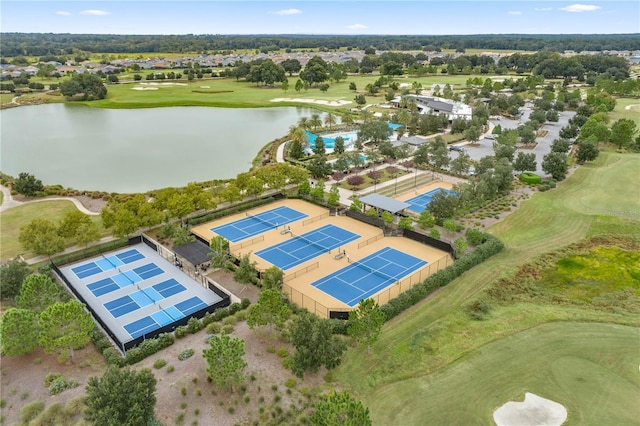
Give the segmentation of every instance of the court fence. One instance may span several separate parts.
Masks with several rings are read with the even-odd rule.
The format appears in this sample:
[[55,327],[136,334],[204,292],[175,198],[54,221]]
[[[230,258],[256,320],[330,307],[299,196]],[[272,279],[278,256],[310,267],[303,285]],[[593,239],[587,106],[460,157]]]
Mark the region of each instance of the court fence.
[[[125,355],[126,351],[140,344],[145,340],[154,338],[163,333],[172,332],[178,327],[187,324],[190,318],[194,317],[198,319],[202,318],[208,313],[212,313],[219,308],[229,306],[231,303],[230,295],[217,287],[214,283],[207,279],[207,288],[219,296],[221,300],[183,318],[137,338],[124,342],[117,338],[110,328],[92,308],[59,268],[58,264],[62,265],[71,263],[92,255],[84,253],[83,257],[65,257],[51,262],[51,269],[55,275],[75,297],[78,300],[83,303],[98,325],[106,335],[110,338],[122,355]],[[117,240],[117,244],[111,244],[100,246],[102,250],[98,253],[116,248],[144,243],[155,251],[164,258],[170,261],[176,256],[172,252],[145,234],[141,234],[130,238],[125,243],[121,240]]]
[[287,282],[291,280],[309,272],[312,270],[319,268],[319,262],[314,262],[314,263],[306,267],[297,270],[293,272],[287,272],[284,277],[283,282]]
[[282,287],[283,292],[289,299],[293,303],[300,307],[304,308],[322,318],[329,318],[329,315],[332,310],[345,310],[341,308],[331,309],[314,299],[314,298],[299,291],[290,286],[285,282]]
[[248,240],[235,244],[229,244],[229,250],[230,252],[234,252],[257,243],[260,242],[264,241],[265,237],[264,234],[259,236],[258,236]]
[[[430,263],[426,266],[403,278],[390,285],[382,291],[373,296],[369,297],[381,306],[427,279],[432,274],[453,264],[453,260],[449,255],[444,255],[435,262]],[[283,293],[286,294],[291,302],[310,311],[323,318],[327,318],[348,319],[349,311],[357,309],[358,305],[354,306],[350,309],[343,307],[329,307],[315,299],[313,296],[302,292],[294,288],[289,283],[294,277],[289,278],[285,277],[282,289]]]
[[409,239],[431,246],[435,248],[446,252],[455,257],[455,250],[451,244],[447,242],[436,239],[424,234],[408,229],[404,229],[403,236]]
[[373,217],[361,212],[355,211],[347,208],[346,212],[346,216],[371,225],[384,229],[385,227],[385,222],[381,219],[377,217]]
[[321,214],[321,215],[310,218],[303,221],[302,224],[303,227],[308,225],[310,224],[326,218],[330,216],[330,212],[328,212]]
[[358,245],[358,249],[360,249],[370,244],[383,238],[384,238],[384,233],[380,233],[366,240],[359,243]]

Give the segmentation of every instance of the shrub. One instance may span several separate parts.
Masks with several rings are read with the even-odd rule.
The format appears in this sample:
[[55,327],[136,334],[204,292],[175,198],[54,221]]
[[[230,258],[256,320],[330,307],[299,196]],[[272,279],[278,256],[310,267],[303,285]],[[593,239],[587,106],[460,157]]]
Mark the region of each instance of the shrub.
[[125,359],[121,355],[116,349],[112,347],[107,347],[102,353],[107,363],[114,366],[120,367],[125,364]]
[[220,308],[216,309],[213,316],[214,316],[215,321],[221,321],[221,320],[229,315],[229,310],[226,308]]
[[214,322],[215,321],[212,314],[208,312],[207,311],[201,320],[202,326],[205,327]]
[[44,386],[48,388],[50,387],[53,382],[54,381],[63,376],[59,373],[55,372],[51,372],[46,375],[44,381]]
[[229,315],[233,315],[234,314],[242,309],[242,305],[239,303],[233,303],[228,307]]
[[175,337],[178,338],[182,338],[188,335],[189,333],[187,326],[178,326],[174,331]]
[[476,246],[482,243],[483,239],[483,233],[480,231],[476,229],[468,228],[465,234],[467,240],[470,245],[475,246]]
[[233,332],[234,330],[234,326],[230,324],[226,325],[225,324],[222,328],[222,332],[229,334]]
[[56,395],[62,392],[67,389],[74,388],[78,386],[78,382],[73,379],[66,379],[63,377],[58,377],[52,381],[49,387],[49,395]]
[[153,367],[157,369],[163,368],[167,363],[164,359],[158,359],[153,363]]
[[241,301],[241,305],[242,309],[245,309],[249,307],[251,303],[249,299],[247,298],[243,298]]
[[247,316],[247,312],[243,310],[238,312],[234,315],[236,322],[243,321],[245,321]]
[[178,355],[178,359],[182,361],[187,359],[194,355],[194,350],[189,348],[184,350]]
[[237,321],[236,317],[234,316],[229,316],[225,318],[224,318],[222,322],[223,325],[235,325]]
[[44,409],[44,401],[37,400],[29,403],[23,406],[20,410],[20,418],[24,424],[28,424],[32,420],[38,416]]
[[480,321],[485,319],[485,315],[490,311],[490,305],[483,300],[476,300],[466,306],[465,310],[472,319]]
[[280,358],[284,358],[289,356],[289,352],[287,348],[286,348],[283,347],[278,349],[277,353]]
[[201,321],[194,317],[192,317],[188,320],[186,328],[189,333],[194,334],[199,331],[203,328],[203,323],[202,325]]
[[171,365],[169,366],[168,366],[166,370],[168,374],[169,373],[172,373],[175,369],[175,367]]
[[285,382],[285,386],[288,388],[294,388],[296,385],[296,380],[292,378],[288,378]]
[[206,327],[206,332],[209,334],[216,334],[220,333],[222,325],[218,322],[213,322]]
[[523,182],[530,185],[536,185],[541,184],[542,180],[541,176],[531,172],[524,172],[520,174],[519,179]]

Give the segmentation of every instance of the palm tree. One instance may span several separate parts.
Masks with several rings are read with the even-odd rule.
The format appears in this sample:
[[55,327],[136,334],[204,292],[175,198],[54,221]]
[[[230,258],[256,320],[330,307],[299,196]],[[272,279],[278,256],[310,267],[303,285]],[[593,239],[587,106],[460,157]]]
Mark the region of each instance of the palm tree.
[[360,110],[360,115],[363,121],[366,122],[372,118],[373,117],[373,113],[372,112],[365,109],[364,108],[361,112]]
[[291,126],[289,130],[289,137],[291,141],[289,148],[290,152],[289,153],[292,157],[298,159],[304,155],[304,148],[307,143],[307,139],[305,133],[305,129],[300,126]]
[[310,127],[309,120],[307,117],[301,117],[298,121],[298,127],[300,127],[304,129],[308,129]]
[[412,117],[410,112],[406,110],[402,110],[397,113],[396,120],[399,124],[402,124],[405,128],[406,129],[411,122],[412,121]]
[[322,126],[322,121],[319,114],[317,113],[313,113],[309,121],[309,125],[313,128],[314,132],[318,127]]
[[335,114],[331,113],[327,113],[324,119],[324,124],[330,128],[328,129],[331,129],[333,125],[337,124],[336,123],[337,118]]
[[351,125],[354,123],[354,119],[353,114],[349,113],[346,113],[341,116],[341,123],[344,124]]

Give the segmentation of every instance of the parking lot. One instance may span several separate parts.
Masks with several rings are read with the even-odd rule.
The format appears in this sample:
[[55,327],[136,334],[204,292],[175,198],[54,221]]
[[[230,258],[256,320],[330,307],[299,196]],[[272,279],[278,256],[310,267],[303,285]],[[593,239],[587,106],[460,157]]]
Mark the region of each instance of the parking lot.
[[[537,145],[532,149],[517,149],[516,152],[534,153],[536,155],[537,167],[536,173],[544,177],[550,176],[542,171],[542,166],[543,157],[550,152],[550,148],[553,141],[558,138],[560,130],[568,124],[569,119],[576,114],[572,111],[559,112],[559,121],[555,123],[548,122],[540,128],[549,132],[543,137],[536,138]],[[493,147],[494,140],[482,137],[477,143],[472,145],[467,142],[463,142],[455,144],[456,147],[463,147],[467,153],[473,160],[477,161],[486,156],[491,156],[494,154]],[[525,106],[522,110],[523,113],[520,119],[514,120],[502,117],[498,120],[494,119],[489,120],[491,130],[499,123],[503,130],[514,129],[528,120],[531,110],[531,106]],[[450,150],[450,159],[458,158],[459,152],[455,150]]]

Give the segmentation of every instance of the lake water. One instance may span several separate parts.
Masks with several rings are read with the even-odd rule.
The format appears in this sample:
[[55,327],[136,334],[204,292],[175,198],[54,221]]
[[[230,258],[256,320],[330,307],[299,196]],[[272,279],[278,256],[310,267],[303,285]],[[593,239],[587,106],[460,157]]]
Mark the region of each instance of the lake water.
[[21,172],[29,172],[47,184],[57,184],[81,190],[99,190],[111,192],[141,192],[171,186],[184,186],[189,182],[231,178],[250,169],[252,161],[263,146],[275,139],[286,135],[290,126],[304,116],[308,117],[316,111],[308,108],[281,107],[248,109],[238,108],[178,107],[140,109],[102,109],[60,104],[52,104],[8,109],[0,111],[0,171],[16,177]]

